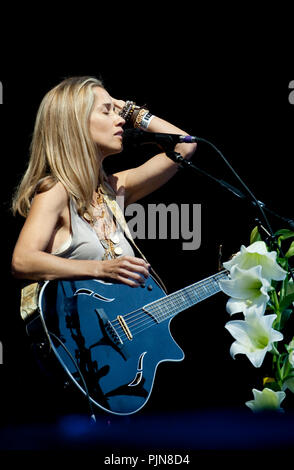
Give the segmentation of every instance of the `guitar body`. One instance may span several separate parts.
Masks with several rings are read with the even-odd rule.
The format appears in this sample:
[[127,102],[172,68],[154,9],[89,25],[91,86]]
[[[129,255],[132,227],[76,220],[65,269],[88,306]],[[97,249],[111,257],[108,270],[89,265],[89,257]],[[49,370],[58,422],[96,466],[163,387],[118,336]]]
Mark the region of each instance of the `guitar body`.
[[98,280],[81,280],[47,281],[42,287],[39,298],[40,317],[54,353],[66,372],[81,392],[88,395],[93,404],[111,413],[122,415],[134,414],[145,405],[151,393],[158,363],[165,361],[181,361],[184,357],[184,353],[171,336],[169,326],[171,319],[160,320],[142,307],[167,295],[150,275],[143,287],[132,288],[122,283],[109,283]]

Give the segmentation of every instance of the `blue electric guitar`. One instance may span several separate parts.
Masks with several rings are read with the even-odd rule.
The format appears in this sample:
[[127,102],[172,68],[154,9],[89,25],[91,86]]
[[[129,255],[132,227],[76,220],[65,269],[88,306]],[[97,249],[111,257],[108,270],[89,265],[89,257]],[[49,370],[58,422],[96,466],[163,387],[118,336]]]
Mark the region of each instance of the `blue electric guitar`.
[[132,288],[124,284],[106,282],[99,280],[72,280],[46,281],[42,287],[39,297],[39,309],[41,321],[52,350],[69,377],[80,390],[94,404],[110,413],[125,415],[135,413],[145,405],[151,393],[158,364],[164,361],[181,361],[184,357],[184,353],[171,336],[169,326],[171,319],[180,312],[213,295],[220,291],[219,280],[227,277],[225,270],[167,296],[151,275],[142,287]]

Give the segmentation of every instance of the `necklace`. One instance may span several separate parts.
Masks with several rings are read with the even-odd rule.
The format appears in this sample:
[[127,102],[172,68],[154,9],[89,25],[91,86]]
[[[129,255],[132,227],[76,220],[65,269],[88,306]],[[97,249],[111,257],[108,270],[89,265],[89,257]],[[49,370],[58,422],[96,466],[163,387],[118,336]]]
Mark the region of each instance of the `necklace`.
[[101,190],[98,186],[95,202],[91,205],[93,206],[92,217],[87,213],[85,213],[84,217],[87,222],[91,224],[95,231],[105,251],[104,255],[102,259],[104,260],[109,258],[113,259],[121,255],[123,250],[119,245],[120,239],[118,233],[116,233],[116,229],[114,220],[112,216],[109,211]]

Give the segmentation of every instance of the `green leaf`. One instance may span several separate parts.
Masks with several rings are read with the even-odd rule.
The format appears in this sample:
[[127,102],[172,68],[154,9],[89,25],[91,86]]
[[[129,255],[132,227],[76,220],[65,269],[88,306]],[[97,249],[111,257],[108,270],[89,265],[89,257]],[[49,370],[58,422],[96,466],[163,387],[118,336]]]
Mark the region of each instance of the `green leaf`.
[[268,388],[274,391],[280,391],[281,389],[281,388],[277,382],[275,380],[274,382],[270,382],[265,384],[264,388]]
[[283,299],[280,304],[280,311],[282,311],[282,312],[290,306],[294,301],[294,293],[287,295],[283,298]]
[[290,372],[290,374],[289,374],[284,378],[283,382],[284,382],[289,379],[294,378],[294,372]]
[[286,258],[289,258],[293,256],[294,254],[294,241],[293,241],[290,246],[288,250],[285,255]]
[[[292,309],[289,309],[285,308],[282,312],[281,316],[280,325],[280,330],[282,330],[293,312]],[[281,306],[280,307],[281,309]]]
[[291,306],[290,311],[293,312],[293,309],[292,304],[294,301],[294,282],[290,281],[288,281],[286,285],[286,289],[285,294],[282,299],[280,303],[280,310],[282,313],[285,309],[286,312],[289,306],[290,308]]
[[294,281],[293,283],[292,278],[289,282],[288,280],[286,291],[287,296],[288,295],[293,293],[294,295]]
[[275,233],[275,236],[279,236],[279,239],[284,240],[294,237],[294,232],[288,229],[281,229]]
[[253,242],[260,241],[261,239],[261,238],[260,234],[258,230],[258,226],[255,226],[250,235],[250,244],[255,243]]
[[279,265],[287,271],[288,269],[288,260],[285,258],[277,257],[277,261]]

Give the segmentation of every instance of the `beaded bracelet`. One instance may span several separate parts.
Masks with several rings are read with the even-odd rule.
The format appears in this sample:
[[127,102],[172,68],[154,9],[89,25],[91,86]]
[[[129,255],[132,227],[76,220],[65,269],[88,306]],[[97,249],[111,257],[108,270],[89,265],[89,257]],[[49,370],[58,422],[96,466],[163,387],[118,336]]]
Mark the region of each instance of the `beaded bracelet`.
[[122,110],[119,114],[125,120],[127,124],[132,123],[135,128],[147,129],[149,124],[151,120],[154,116],[149,112],[149,110],[144,107],[137,106],[135,102],[131,101],[126,101],[125,105]]
[[127,122],[129,122],[136,107],[136,104],[132,101],[126,101],[125,105],[120,113],[119,113],[122,118]]
[[140,128],[141,124],[142,121],[144,116],[150,112],[142,107],[139,112],[136,118],[136,119],[133,124],[134,124],[134,128]]

